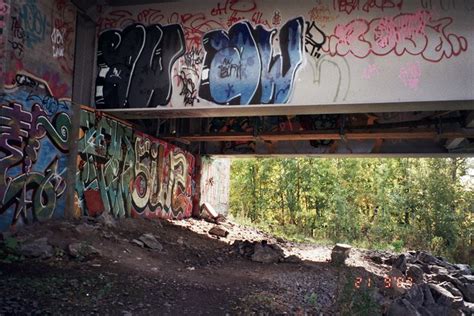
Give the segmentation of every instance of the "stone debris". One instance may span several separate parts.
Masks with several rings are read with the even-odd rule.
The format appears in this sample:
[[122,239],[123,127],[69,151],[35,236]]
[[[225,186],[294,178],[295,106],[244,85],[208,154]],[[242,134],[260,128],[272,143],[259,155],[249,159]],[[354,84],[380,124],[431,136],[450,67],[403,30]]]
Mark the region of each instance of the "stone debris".
[[96,218],[96,220],[99,224],[100,223],[106,227],[111,228],[113,228],[117,226],[117,222],[115,218],[109,213],[108,212],[104,212]]
[[275,245],[271,245],[264,243],[258,243],[256,244],[255,245],[254,252],[251,257],[251,260],[256,262],[265,263],[276,263],[282,260],[284,256],[283,251],[282,249]]
[[289,256],[284,258],[283,261],[287,263],[300,263],[302,262],[301,258],[295,255],[291,255]]
[[208,233],[211,235],[217,236],[219,237],[223,237],[225,238],[230,233],[224,228],[216,225],[210,229]]
[[19,250],[20,254],[26,257],[33,258],[38,258],[45,259],[50,258],[54,255],[54,250],[52,246],[48,242],[48,238],[44,237],[31,241],[27,242],[22,245]]
[[399,270],[403,273],[405,273],[407,269],[407,263],[406,256],[403,254],[401,254],[394,262],[392,265],[392,267]]
[[142,248],[144,248],[145,244],[141,241],[136,239],[132,239],[134,240],[131,240],[131,243],[136,245]]
[[0,232],[0,241],[2,241],[7,240],[7,239],[12,237],[12,234],[9,232]]
[[153,234],[143,234],[137,239],[140,241],[147,247],[154,250],[161,251],[163,250],[163,246],[161,244],[156,238]]
[[83,224],[78,225],[74,228],[77,233],[82,234],[89,234],[96,230],[99,227],[92,225],[91,225],[87,223],[83,223]]
[[209,203],[206,202],[202,204],[201,209],[201,217],[203,218],[214,219],[218,218],[219,214],[218,213]]
[[81,242],[75,242],[77,243],[72,243],[68,245],[68,251],[72,258],[89,258],[102,255],[101,251],[100,251],[91,245]]
[[[436,257],[424,251],[420,251],[413,254],[409,253],[400,255],[396,258],[392,257],[392,271],[398,271],[402,277],[411,278],[413,285],[403,295],[398,298],[390,305],[387,315],[393,316],[422,315],[471,315],[474,311],[474,276],[469,266],[457,264],[452,264],[440,257]],[[376,262],[380,260],[386,262],[381,255],[378,260],[372,252],[368,258]],[[405,273],[401,272],[406,262],[407,268]]]
[[352,247],[350,245],[342,244],[336,244],[334,248],[332,249],[331,258],[331,262],[336,265],[344,265],[346,260],[349,256],[350,251]]
[[246,240],[244,241],[239,240],[235,241],[233,245],[237,252],[242,256],[253,261],[263,263],[275,263],[279,262],[284,261],[284,252],[278,245],[274,244],[270,244],[265,240],[258,242],[251,242]]
[[423,282],[424,278],[424,273],[422,269],[417,265],[408,264],[408,267],[406,273],[407,277],[410,277],[414,283],[419,283]]

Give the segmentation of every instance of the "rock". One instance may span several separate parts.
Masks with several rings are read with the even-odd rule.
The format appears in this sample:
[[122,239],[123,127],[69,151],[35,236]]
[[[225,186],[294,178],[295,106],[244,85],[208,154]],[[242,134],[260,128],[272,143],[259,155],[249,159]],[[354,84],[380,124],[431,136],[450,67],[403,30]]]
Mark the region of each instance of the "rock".
[[464,283],[468,283],[473,284],[474,282],[474,275],[463,275],[458,278],[460,281]]
[[368,258],[374,262],[378,264],[383,264],[384,261],[381,255],[372,255]]
[[440,305],[450,307],[456,307],[454,308],[460,307],[463,305],[463,301],[462,297],[457,296],[453,296],[450,292],[441,286],[436,284],[429,284],[429,286],[433,295],[433,297],[438,305]]
[[459,270],[458,273],[460,273],[462,275],[472,275],[472,271],[469,265],[465,264],[454,264],[455,268]]
[[68,250],[70,255],[75,258],[87,258],[95,256],[100,256],[102,255],[100,251],[91,245],[86,244],[81,242],[76,242],[78,243],[72,243],[68,245]]
[[423,290],[424,294],[424,304],[425,306],[434,305],[435,303],[431,290],[428,284],[425,283],[420,285]]
[[346,260],[349,256],[350,251],[352,247],[350,245],[342,244],[336,244],[334,248],[332,249],[331,258],[331,262],[336,265],[344,265]]
[[422,252],[424,251],[420,252],[419,252],[417,256],[417,260],[418,260],[424,263],[429,264],[433,264],[438,262],[439,261],[437,258],[426,252]]
[[436,265],[429,265],[429,268],[431,272],[432,273],[440,275],[441,274],[447,275],[448,274],[448,270],[446,268]]
[[406,254],[405,252],[406,262],[412,264],[414,264],[415,263],[417,259],[415,253],[413,252],[407,252]]
[[0,241],[3,241],[7,239],[12,237],[12,234],[9,232],[0,232]]
[[103,212],[100,216],[97,217],[97,222],[100,223],[106,227],[111,228],[116,227],[117,225],[117,223],[115,219],[111,214],[107,212]]
[[468,315],[474,315],[474,303],[464,302],[464,305],[460,309]]
[[413,306],[417,308],[423,305],[424,299],[424,291],[422,286],[420,285],[415,285],[407,292],[404,298],[410,302]]
[[92,225],[86,224],[88,223],[85,223],[78,225],[74,228],[76,232],[77,232],[80,234],[89,234],[96,230],[96,227]]
[[439,284],[439,286],[443,287],[444,288],[450,292],[453,296],[461,297],[462,298],[463,296],[460,290],[455,287],[452,283],[448,282],[445,281],[445,282]]
[[143,242],[139,240],[135,239],[134,239],[130,242],[142,248],[145,246]]
[[[395,293],[395,296],[400,296],[398,295],[404,294],[408,291],[409,287],[408,283],[405,282],[406,278],[404,274],[399,270],[395,268],[392,268],[387,274],[387,275],[392,281],[392,286],[388,291],[388,292]],[[398,281],[401,280],[401,282]]]
[[383,264],[387,265],[392,266],[396,260],[397,260],[398,256],[392,255],[390,256],[389,256],[385,258],[383,258]]
[[417,265],[413,265],[409,264],[406,273],[407,277],[410,277],[414,283],[419,283],[423,282],[423,276],[424,274],[422,269]]
[[435,304],[433,305],[424,306],[418,309],[422,316],[463,316],[458,309],[454,309],[450,307]]
[[219,217],[219,213],[213,208],[211,204],[206,202],[201,205],[201,212],[200,216],[205,219],[214,220],[215,220]]
[[241,256],[249,258],[253,255],[255,247],[255,244],[250,242],[246,240],[244,241],[240,240],[236,240],[233,244],[233,247],[237,249],[236,250]]
[[300,263],[302,262],[301,258],[295,255],[291,255],[289,256],[284,258],[284,262],[291,263]]
[[399,298],[392,303],[389,308],[386,315],[389,316],[421,316],[421,315],[413,305],[407,300],[403,298]]
[[33,241],[28,242],[22,245],[19,250],[20,254],[26,257],[35,258],[47,259],[52,257],[54,253],[53,248],[48,242],[48,238],[44,237]]
[[221,237],[228,237],[226,236],[230,233],[227,230],[223,228],[216,225],[210,229],[208,233],[212,235],[218,236]]
[[453,284],[457,287],[461,286],[462,284],[462,282],[456,278],[450,275],[440,274],[442,275],[433,275],[431,278],[431,280],[439,283],[447,281],[447,282],[451,282]]
[[465,284],[457,285],[457,287],[462,293],[465,301],[469,302],[474,303],[474,284],[473,284],[463,283]]
[[407,265],[406,258],[404,254],[401,254],[394,262],[392,265],[392,267],[397,269],[401,271],[403,273],[405,273],[407,269]]
[[163,246],[158,241],[153,234],[144,234],[143,235],[139,237],[139,240],[147,247],[151,249],[160,251],[163,250]]
[[283,257],[283,250],[277,246],[273,245],[269,245],[265,243],[267,242],[263,242],[261,243],[257,243],[254,248],[254,252],[251,256],[251,260],[256,262],[267,263],[275,263],[280,261]]
[[276,241],[279,243],[286,243],[286,240],[280,237],[276,237]]

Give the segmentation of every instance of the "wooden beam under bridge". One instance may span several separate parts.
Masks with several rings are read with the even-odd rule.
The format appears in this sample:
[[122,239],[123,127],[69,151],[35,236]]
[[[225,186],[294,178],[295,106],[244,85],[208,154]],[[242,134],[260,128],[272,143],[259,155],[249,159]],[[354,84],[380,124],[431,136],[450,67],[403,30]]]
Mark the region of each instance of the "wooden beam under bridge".
[[243,142],[252,141],[270,141],[274,142],[281,141],[299,141],[322,140],[365,140],[382,139],[387,140],[410,139],[436,139],[469,138],[474,138],[474,127],[467,129],[459,129],[441,132],[434,129],[422,129],[402,130],[398,129],[394,130],[380,129],[349,131],[341,134],[339,131],[333,130],[305,131],[277,132],[263,133],[255,135],[248,133],[214,133],[179,135],[179,137],[168,135],[159,136],[160,138],[168,141],[203,142],[218,142],[239,141]]

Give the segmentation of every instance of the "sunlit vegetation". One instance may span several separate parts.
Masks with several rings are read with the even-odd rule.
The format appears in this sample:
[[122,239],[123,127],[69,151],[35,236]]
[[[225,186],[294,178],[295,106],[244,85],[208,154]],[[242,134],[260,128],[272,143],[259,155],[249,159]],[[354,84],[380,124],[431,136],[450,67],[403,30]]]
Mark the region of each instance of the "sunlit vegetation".
[[230,213],[236,220],[256,226],[291,240],[331,243],[345,242],[362,247],[401,251],[405,249],[423,249],[459,262],[474,264],[474,192],[461,179],[469,168],[467,159],[422,159],[418,158],[378,159],[318,159],[314,158],[260,159],[238,159],[232,162]]

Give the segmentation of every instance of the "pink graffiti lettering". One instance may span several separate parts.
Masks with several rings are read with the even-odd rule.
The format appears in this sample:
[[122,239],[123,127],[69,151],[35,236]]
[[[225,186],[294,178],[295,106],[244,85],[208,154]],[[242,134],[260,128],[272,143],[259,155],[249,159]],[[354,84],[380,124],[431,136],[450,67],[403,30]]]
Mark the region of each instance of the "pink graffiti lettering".
[[327,44],[323,50],[333,56],[338,55],[343,56],[352,55],[358,58],[364,58],[371,54],[379,56],[384,56],[393,53],[399,56],[406,54],[419,55],[424,59],[431,62],[438,62],[445,58],[455,57],[467,50],[468,44],[466,38],[449,32],[449,26],[453,23],[453,19],[449,17],[434,19],[429,11],[419,11],[414,13],[400,14],[394,17],[376,18],[370,21],[363,19],[356,19],[344,25],[340,24],[335,27],[333,34],[329,36]]
[[400,69],[400,72],[399,77],[402,82],[404,85],[406,87],[413,90],[417,90],[420,82],[421,74],[421,68],[419,63],[415,63],[409,63]]
[[379,74],[379,69],[377,65],[375,64],[370,64],[367,66],[368,67],[364,69],[362,77],[367,80],[369,80]]

